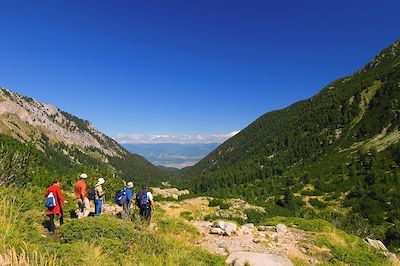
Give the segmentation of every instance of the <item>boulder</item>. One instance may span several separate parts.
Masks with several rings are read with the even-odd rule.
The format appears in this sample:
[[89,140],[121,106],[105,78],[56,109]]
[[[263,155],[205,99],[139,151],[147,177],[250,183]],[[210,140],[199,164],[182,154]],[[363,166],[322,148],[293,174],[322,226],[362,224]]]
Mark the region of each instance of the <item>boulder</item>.
[[259,226],[258,225],[257,230],[261,232],[267,231],[272,228],[268,226]]
[[239,251],[241,252],[234,252],[230,254],[226,261],[226,263],[231,265],[238,266],[250,265],[253,266],[292,266],[293,264],[289,259],[281,256],[269,254],[260,253],[252,252],[245,252]]
[[[223,235],[230,236],[237,233],[237,225],[233,223],[229,222],[217,221],[216,223],[215,221],[211,228],[209,233],[213,233],[211,231],[216,232],[214,233],[218,232],[218,234],[220,234],[219,232],[223,231]],[[221,230],[217,230],[220,229],[222,229]]]
[[225,233],[225,235],[230,236],[236,233],[237,231],[237,225],[233,223],[229,222],[226,222],[225,225],[225,229],[224,227]]
[[384,244],[379,240],[375,240],[368,238],[366,239],[369,245],[376,249],[378,249],[384,251],[388,251],[388,250]]
[[245,228],[254,229],[255,228],[254,224],[250,223],[249,224],[245,224],[241,226]]
[[213,228],[210,228],[210,234],[214,234],[223,235],[225,234],[225,231],[223,229],[215,227],[211,227]]
[[278,224],[276,227],[276,232],[280,234],[284,234],[288,231],[287,227],[283,224]]
[[213,223],[212,227],[217,228],[224,229],[225,227],[225,222],[223,221],[217,221]]

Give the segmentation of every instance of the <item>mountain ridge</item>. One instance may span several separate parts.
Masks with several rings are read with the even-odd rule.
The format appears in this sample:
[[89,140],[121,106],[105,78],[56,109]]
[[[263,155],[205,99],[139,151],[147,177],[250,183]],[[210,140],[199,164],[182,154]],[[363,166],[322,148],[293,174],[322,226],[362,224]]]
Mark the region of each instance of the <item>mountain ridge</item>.
[[73,172],[67,169],[66,165],[73,165],[76,172],[80,168],[90,167],[86,171],[97,171],[101,168],[103,172],[112,173],[125,179],[133,179],[144,182],[158,182],[166,175],[163,171],[137,154],[131,154],[114,140],[102,133],[90,122],[63,111],[53,105],[40,102],[32,98],[21,95],[4,88],[0,88],[0,134],[8,135],[22,143],[31,144],[41,152],[40,156],[48,165],[42,165],[42,169],[46,172],[49,165],[58,163],[53,160],[57,156],[60,165],[54,166],[52,171],[60,171],[59,168],[64,168],[64,175]]

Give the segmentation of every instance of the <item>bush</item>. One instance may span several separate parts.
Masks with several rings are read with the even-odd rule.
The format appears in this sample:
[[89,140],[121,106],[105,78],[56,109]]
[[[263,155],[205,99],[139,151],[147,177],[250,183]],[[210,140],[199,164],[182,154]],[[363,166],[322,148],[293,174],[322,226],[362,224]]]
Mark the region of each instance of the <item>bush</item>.
[[321,201],[316,198],[311,198],[310,200],[309,198],[309,203],[313,206],[319,208],[323,208],[327,206],[327,204]]
[[209,205],[207,206],[212,207],[214,207],[219,206],[221,210],[222,209],[229,209],[231,206],[232,205],[228,203],[221,199],[214,198],[209,201]]
[[191,212],[187,211],[185,211],[180,213],[180,217],[181,217],[189,221],[195,220],[194,219]]

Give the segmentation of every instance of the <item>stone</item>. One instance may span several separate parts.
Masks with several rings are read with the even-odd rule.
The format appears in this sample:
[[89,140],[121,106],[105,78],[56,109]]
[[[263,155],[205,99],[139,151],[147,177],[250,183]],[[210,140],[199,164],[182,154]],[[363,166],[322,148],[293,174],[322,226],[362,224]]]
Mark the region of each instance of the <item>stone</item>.
[[376,249],[378,249],[384,251],[388,251],[388,250],[384,244],[380,241],[379,240],[375,240],[368,238],[366,239],[369,245]]
[[245,224],[241,226],[245,228],[254,229],[255,228],[254,224],[250,223],[249,224]]
[[276,232],[280,234],[284,234],[288,231],[287,227],[283,224],[278,224],[276,227]]
[[211,227],[213,228],[210,228],[210,234],[214,234],[223,235],[225,234],[225,231],[223,229],[215,227]]
[[258,226],[257,229],[259,231],[268,231],[269,229],[269,227],[267,226]]
[[[222,234],[226,236],[230,236],[234,234],[236,234],[238,229],[236,224],[229,222],[217,221],[216,223],[215,221],[211,228],[210,233],[215,234],[222,232],[220,231],[222,230],[223,233]],[[220,229],[222,229],[221,230],[217,230]]]
[[225,227],[225,222],[221,221],[217,221],[213,223],[212,227],[217,228],[224,229]]
[[237,231],[237,225],[233,223],[227,222],[225,224],[225,229],[224,227],[225,233],[225,235],[230,236],[236,233]]
[[266,243],[269,241],[265,238],[267,237],[258,236],[260,237],[255,237],[253,240],[254,243]]
[[226,263],[231,265],[238,266],[250,265],[253,266],[292,266],[293,264],[288,258],[276,255],[252,252],[245,252],[241,251],[239,252],[234,252],[230,254],[226,261]]

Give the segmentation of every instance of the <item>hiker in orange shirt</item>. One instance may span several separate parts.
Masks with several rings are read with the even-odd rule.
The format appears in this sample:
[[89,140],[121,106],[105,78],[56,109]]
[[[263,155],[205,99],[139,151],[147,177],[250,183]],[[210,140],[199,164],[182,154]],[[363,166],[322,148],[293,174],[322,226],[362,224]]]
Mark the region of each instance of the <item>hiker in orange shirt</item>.
[[78,214],[78,219],[82,217],[86,217],[89,215],[89,211],[90,205],[89,200],[87,196],[88,195],[87,188],[86,179],[87,181],[87,176],[84,172],[80,175],[80,179],[76,182],[74,187],[75,189],[75,194],[76,198],[79,208]]

